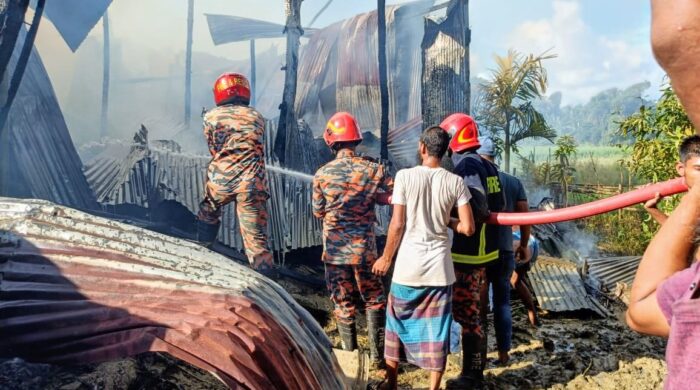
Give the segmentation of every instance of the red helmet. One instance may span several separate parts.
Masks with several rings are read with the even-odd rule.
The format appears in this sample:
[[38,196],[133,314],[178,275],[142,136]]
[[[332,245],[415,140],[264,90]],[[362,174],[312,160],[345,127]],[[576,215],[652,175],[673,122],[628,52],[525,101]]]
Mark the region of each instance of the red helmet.
[[440,125],[441,128],[450,134],[452,138],[449,145],[449,149],[454,153],[460,153],[470,149],[481,147],[478,137],[478,128],[476,123],[471,116],[461,113],[455,113],[444,119]]
[[245,104],[249,104],[251,93],[249,82],[245,76],[237,73],[225,73],[218,77],[215,83],[213,90],[215,103],[218,106],[231,103],[233,100],[238,99]]
[[323,136],[324,140],[329,147],[334,147],[332,146],[339,142],[345,142],[362,141],[362,137],[360,129],[354,117],[350,114],[346,112],[338,112],[331,117],[327,123]]

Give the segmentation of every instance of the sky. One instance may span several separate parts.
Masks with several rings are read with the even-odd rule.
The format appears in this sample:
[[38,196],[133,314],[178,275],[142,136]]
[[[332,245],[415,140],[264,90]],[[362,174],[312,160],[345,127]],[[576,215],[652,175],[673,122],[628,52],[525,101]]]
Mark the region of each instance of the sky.
[[[546,61],[550,84],[548,93],[563,92],[563,105],[584,103],[598,92],[612,87],[622,88],[645,80],[652,82],[648,97],[656,97],[664,75],[652,56],[649,40],[650,18],[649,2],[636,0],[470,0],[470,22],[472,27],[471,70],[473,75],[486,78],[494,67],[493,54],[504,55],[511,48],[524,53],[541,53],[547,51],[558,56]],[[187,0],[114,0],[108,11],[110,20],[114,82],[153,77],[180,79],[184,77],[184,57],[186,34]],[[79,50],[73,54],[62,41],[50,23],[43,23],[38,31],[37,44],[62,105],[72,95],[75,102],[76,87],[100,89],[100,69],[101,59],[102,26],[99,21]],[[281,24],[285,22],[283,0],[195,0],[194,38],[193,51],[210,61],[245,60],[249,55],[248,42],[214,46],[208,30],[205,14],[237,15]],[[312,27],[321,28],[354,15],[376,9],[376,0],[334,0]],[[315,14],[329,0],[304,0],[302,4],[302,25],[307,26]],[[258,54],[275,46],[280,54],[284,49],[284,42],[281,38],[257,41]],[[95,70],[95,74],[84,74],[85,67]],[[405,0],[387,0],[388,6]],[[68,117],[79,116],[74,112],[68,112]]]

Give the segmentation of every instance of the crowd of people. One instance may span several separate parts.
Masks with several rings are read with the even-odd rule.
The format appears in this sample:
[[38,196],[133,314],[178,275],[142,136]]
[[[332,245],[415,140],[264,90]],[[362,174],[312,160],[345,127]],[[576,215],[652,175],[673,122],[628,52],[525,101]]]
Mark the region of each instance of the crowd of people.
[[[329,120],[323,135],[327,145],[334,151],[336,158],[318,170],[313,181],[313,209],[316,216],[323,219],[324,260],[326,280],[335,308],[337,326],[344,350],[358,347],[353,294],[356,290],[363,299],[366,313],[370,355],[376,366],[385,366],[387,374],[386,388],[396,388],[399,362],[406,361],[431,372],[431,388],[439,388],[449,352],[452,322],[456,321],[461,327],[462,373],[448,382],[454,388],[480,388],[483,383],[483,373],[486,363],[486,317],[491,289],[499,362],[508,362],[512,331],[510,296],[511,285],[528,291],[521,280],[531,258],[529,226],[517,227],[518,239],[514,247],[512,227],[484,223],[490,213],[503,211],[524,212],[529,209],[523,186],[517,178],[500,171],[494,162],[495,148],[491,139],[479,137],[477,124],[469,115],[459,113],[449,116],[441,124],[424,130],[417,145],[420,161],[416,167],[400,170],[392,180],[379,162],[357,154],[356,149],[362,139],[358,124],[349,113],[337,113]],[[375,204],[390,191],[393,210],[383,254],[378,254],[374,234]],[[386,292],[381,278],[391,273],[391,287]],[[531,323],[536,324],[535,306],[528,306]],[[521,272],[513,277],[517,259]]]
[[[387,379],[382,388],[396,389],[398,363],[405,360],[431,372],[431,389],[439,388],[449,351],[451,322],[461,325],[462,373],[447,383],[455,388],[481,388],[486,354],[486,320],[489,286],[493,293],[493,307],[499,362],[507,362],[511,335],[510,288],[514,288],[527,307],[529,320],[535,326],[538,321],[532,298],[522,281],[537,251],[527,226],[503,227],[483,223],[490,212],[527,212],[527,199],[520,181],[495,166],[493,142],[479,138],[477,125],[469,115],[457,113],[423,132],[418,145],[420,165],[400,171],[392,179],[383,165],[354,151],[362,139],[359,127],[350,113],[337,113],[329,121],[322,137],[337,156],[314,175],[313,213],[323,220],[324,260],[326,279],[344,349],[357,348],[356,309],[352,297],[357,291],[364,301],[368,324],[370,355],[377,365],[386,364]],[[645,252],[633,284],[627,318],[628,325],[639,332],[667,337],[668,389],[695,389],[700,371],[700,339],[695,337],[700,325],[700,263],[695,261],[700,215],[700,186],[693,185],[700,172],[700,137],[692,137],[681,144],[678,171],[691,189],[668,218],[656,209],[660,195],[644,206],[663,225]],[[212,157],[197,223],[198,240],[208,245],[214,241],[219,231],[221,207],[235,201],[246,253],[252,267],[266,274],[272,271],[272,257],[266,243],[267,219],[265,204],[269,195],[265,175],[263,142],[264,124],[262,116],[250,105],[250,85],[244,76],[233,73],[221,75],[213,88],[217,107],[206,114],[204,131]],[[700,59],[700,1],[652,0],[652,45],[655,56],[668,75],[692,122],[700,124],[700,77],[695,69]],[[375,222],[374,206],[392,192],[393,213],[383,254],[378,255],[373,226]],[[387,295],[381,277],[392,273],[392,281]]]

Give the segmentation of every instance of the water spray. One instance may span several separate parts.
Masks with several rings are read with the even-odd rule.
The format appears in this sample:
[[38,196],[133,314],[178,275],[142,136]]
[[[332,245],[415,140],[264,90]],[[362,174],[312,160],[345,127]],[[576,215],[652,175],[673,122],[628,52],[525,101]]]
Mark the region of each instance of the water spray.
[[268,164],[266,166],[266,170],[294,177],[301,180],[311,183],[313,180],[313,175],[308,174],[290,169],[272,165]]

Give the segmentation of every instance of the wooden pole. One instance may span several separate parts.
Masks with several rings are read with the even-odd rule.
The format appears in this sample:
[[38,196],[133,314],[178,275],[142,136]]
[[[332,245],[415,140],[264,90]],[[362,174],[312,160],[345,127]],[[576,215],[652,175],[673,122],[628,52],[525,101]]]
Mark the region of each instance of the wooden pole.
[[256,53],[255,40],[251,38],[250,43],[250,72],[251,96],[250,105],[255,107],[256,101],[255,97],[256,95]]
[[386,50],[386,28],[385,5],[385,0],[378,0],[378,56],[379,78],[381,110],[380,127],[380,156],[382,160],[388,160],[388,144],[389,110],[388,76]]
[[284,164],[286,157],[286,152],[289,135],[287,134],[296,130],[295,100],[296,96],[297,82],[298,55],[301,35],[303,35],[300,18],[300,11],[302,0],[285,0],[285,10],[287,18],[284,32],[287,36],[286,54],[285,77],[285,82],[282,102],[280,106],[280,114],[279,121],[275,143],[275,153],[282,164]]
[[188,0],[187,36],[186,49],[186,59],[185,82],[184,123],[189,128],[191,117],[191,86],[192,64],[193,29],[194,0]]
[[103,24],[103,74],[102,97],[101,117],[100,134],[100,139],[106,136],[108,132],[108,118],[109,96],[110,74],[110,35],[108,11],[105,12],[102,18]]

